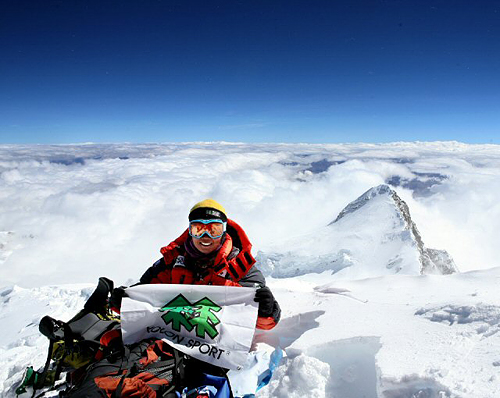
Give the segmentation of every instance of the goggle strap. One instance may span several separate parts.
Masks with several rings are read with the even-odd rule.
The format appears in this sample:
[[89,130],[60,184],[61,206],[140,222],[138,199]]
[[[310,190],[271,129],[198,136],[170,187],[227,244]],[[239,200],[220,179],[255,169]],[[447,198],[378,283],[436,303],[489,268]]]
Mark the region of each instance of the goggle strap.
[[190,224],[196,222],[198,222],[207,225],[207,224],[214,223],[227,224],[227,223],[221,220],[217,219],[211,219],[207,220],[199,219],[195,219],[197,220],[193,220],[189,221]]

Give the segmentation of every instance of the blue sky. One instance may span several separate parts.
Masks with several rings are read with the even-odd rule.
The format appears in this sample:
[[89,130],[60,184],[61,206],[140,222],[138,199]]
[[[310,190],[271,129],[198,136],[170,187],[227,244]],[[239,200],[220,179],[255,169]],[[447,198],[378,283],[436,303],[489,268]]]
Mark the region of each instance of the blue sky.
[[354,1],[344,2],[314,1],[130,1],[110,2],[88,1],[9,1],[0,5],[0,143],[139,142],[197,141],[298,142],[382,142],[406,140],[450,140],[500,143],[500,3],[496,1]]

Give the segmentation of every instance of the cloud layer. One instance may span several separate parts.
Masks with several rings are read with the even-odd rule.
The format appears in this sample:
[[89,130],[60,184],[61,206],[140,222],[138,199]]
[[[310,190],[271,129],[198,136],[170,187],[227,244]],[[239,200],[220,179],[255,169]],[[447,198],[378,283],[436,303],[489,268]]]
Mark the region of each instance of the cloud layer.
[[179,236],[186,227],[188,211],[195,202],[212,196],[225,206],[229,216],[245,228],[257,251],[286,238],[312,232],[332,221],[343,207],[371,187],[389,181],[407,204],[427,246],[448,250],[461,270],[482,269],[500,265],[500,249],[496,243],[500,224],[500,145],[468,145],[455,142],[324,145],[294,144],[245,144],[223,143],[73,145],[57,146],[0,145],[0,285],[15,284],[31,286],[71,282],[94,282],[98,276],[106,275],[120,283],[138,278],[147,267],[159,257],[159,248]]

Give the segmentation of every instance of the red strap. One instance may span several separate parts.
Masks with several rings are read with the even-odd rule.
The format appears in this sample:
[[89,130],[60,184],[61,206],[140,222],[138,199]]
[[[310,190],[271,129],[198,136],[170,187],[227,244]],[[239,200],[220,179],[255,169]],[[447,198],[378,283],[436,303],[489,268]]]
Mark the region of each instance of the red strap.
[[120,329],[112,329],[114,330],[110,330],[103,334],[100,339],[100,344],[103,346],[108,346],[109,344],[112,340],[121,336],[121,332]]
[[231,252],[231,251],[233,247],[233,241],[230,235],[226,234],[224,242],[220,248],[221,249],[218,249],[217,255],[214,261],[214,264],[218,264],[224,261]]
[[238,256],[231,260],[226,262],[226,268],[229,273],[234,280],[239,280],[246,275],[255,263],[257,261],[253,257],[250,252],[245,251],[241,251]]
[[225,270],[229,275],[233,281],[238,281],[245,276],[255,263],[256,261],[251,253],[252,246],[245,232],[237,223],[232,220],[228,219],[228,225],[235,230],[241,243],[241,250],[236,257],[228,261],[226,253],[220,254],[216,257],[214,269],[216,273],[220,275]]
[[100,341],[99,341],[101,346],[100,347],[95,356],[95,360],[100,360],[104,357],[103,348],[109,346],[110,342],[115,339],[121,337],[121,333],[120,329],[113,329],[106,332],[101,336]]

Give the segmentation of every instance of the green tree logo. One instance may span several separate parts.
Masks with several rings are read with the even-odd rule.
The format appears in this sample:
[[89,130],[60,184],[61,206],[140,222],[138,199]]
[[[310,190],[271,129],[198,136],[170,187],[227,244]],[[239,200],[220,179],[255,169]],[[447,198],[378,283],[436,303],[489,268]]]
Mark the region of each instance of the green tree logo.
[[191,332],[194,328],[198,338],[206,338],[206,334],[213,340],[219,333],[215,327],[221,322],[216,315],[217,312],[221,311],[221,307],[206,297],[192,304],[181,294],[163,306],[159,311],[166,312],[162,317],[167,326],[171,324],[173,330],[180,332],[182,327]]

